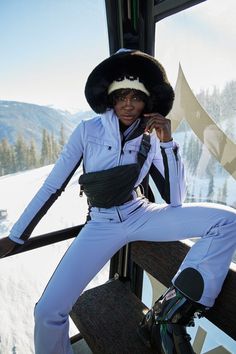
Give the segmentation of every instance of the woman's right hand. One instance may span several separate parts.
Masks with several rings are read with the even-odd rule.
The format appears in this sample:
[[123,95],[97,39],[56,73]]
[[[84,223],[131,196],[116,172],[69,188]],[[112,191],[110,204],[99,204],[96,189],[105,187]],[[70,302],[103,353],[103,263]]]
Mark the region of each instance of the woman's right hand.
[[6,238],[0,239],[0,258],[1,258],[12,252],[15,247],[15,246],[19,245],[7,237],[4,237]]

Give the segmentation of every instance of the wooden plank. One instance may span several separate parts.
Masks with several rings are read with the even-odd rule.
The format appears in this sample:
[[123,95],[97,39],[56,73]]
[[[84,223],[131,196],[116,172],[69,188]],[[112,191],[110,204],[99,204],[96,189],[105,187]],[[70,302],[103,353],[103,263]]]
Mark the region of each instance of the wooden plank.
[[149,349],[144,346],[137,334],[137,326],[143,316],[143,314],[147,309],[143,303],[132,293],[127,285],[119,280],[115,280],[98,287],[89,290],[83,293],[74,306],[70,315],[76,325],[85,339],[90,348],[94,354],[128,354],[132,353],[139,354],[148,354],[152,353]]
[[[132,243],[131,250],[131,256],[135,263],[145,270],[167,287],[169,287],[173,276],[174,276],[184,258],[189,250],[189,246],[180,242],[170,242],[166,243],[162,242],[147,242],[141,241]],[[206,317],[213,323],[234,339],[236,339],[236,299],[235,295],[236,283],[236,270],[230,269],[224,283],[223,288],[213,308],[207,312]]]

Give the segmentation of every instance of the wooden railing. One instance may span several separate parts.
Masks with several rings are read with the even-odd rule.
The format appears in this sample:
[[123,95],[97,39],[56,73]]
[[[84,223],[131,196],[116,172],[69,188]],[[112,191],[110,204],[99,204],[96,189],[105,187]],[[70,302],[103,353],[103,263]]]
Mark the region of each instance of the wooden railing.
[[[152,242],[136,242],[132,245],[131,252],[132,259],[142,268],[167,287],[170,285],[170,281],[178,269],[180,264],[189,250],[189,246],[181,242],[170,242],[166,243]],[[221,293],[217,299],[214,307],[206,313],[206,318],[210,320],[214,324],[231,337],[236,340],[236,298],[235,294],[236,288],[236,267],[232,264],[225,281]]]

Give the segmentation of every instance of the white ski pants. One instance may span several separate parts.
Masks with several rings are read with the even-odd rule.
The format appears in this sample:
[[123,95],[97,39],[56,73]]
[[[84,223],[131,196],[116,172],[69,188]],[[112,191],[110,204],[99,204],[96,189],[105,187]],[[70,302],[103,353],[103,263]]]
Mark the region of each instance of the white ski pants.
[[56,269],[35,309],[35,354],[72,354],[68,333],[68,315],[77,299],[85,287],[106,263],[121,247],[130,242],[138,240],[157,241],[174,241],[194,237],[201,237],[191,248],[181,266],[180,271],[188,267],[196,268],[201,274],[204,280],[204,291],[200,303],[211,307],[220,291],[228,270],[236,245],[236,213],[234,209],[212,204],[185,204],[179,207],[162,206],[148,202],[144,199],[137,199],[118,207],[107,209],[92,208],[91,219],[82,230],[79,235],[73,242]]

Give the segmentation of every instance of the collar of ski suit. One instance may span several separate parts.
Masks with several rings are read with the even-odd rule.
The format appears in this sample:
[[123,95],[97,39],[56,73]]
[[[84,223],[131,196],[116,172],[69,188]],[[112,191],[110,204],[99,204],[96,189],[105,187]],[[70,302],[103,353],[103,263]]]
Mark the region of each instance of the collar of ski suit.
[[[108,109],[105,113],[101,115],[102,124],[104,127],[106,131],[110,136],[110,137],[113,141],[117,140],[120,135],[119,119],[115,113],[113,109]],[[127,129],[125,133],[125,140],[133,139],[134,138],[144,133],[144,126],[141,119],[139,119],[135,122],[128,128]]]

